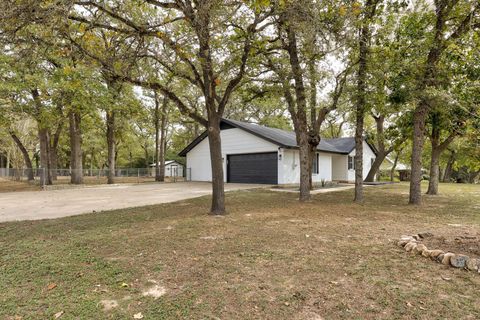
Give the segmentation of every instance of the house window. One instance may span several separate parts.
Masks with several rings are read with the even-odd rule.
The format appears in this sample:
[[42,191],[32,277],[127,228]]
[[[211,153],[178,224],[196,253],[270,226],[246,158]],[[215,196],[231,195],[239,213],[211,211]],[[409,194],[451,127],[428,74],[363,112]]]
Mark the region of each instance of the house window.
[[353,170],[355,169],[355,165],[354,158],[353,156],[348,156],[348,170]]
[[318,174],[319,172],[319,154],[317,154],[319,153],[315,154],[313,161],[312,170],[313,174]]

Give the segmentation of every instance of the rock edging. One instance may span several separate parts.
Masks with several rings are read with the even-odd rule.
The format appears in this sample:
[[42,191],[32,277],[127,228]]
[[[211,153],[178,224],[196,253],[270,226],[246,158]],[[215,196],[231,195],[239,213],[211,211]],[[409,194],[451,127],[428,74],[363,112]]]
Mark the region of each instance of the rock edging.
[[468,256],[449,252],[445,252],[441,250],[431,250],[426,247],[420,240],[427,236],[431,236],[431,234],[419,234],[411,236],[407,235],[402,235],[400,239],[397,241],[397,245],[404,248],[406,252],[411,252],[415,254],[425,256],[423,257],[428,257],[437,262],[457,268],[460,268],[475,272],[480,274],[480,259],[472,258]]

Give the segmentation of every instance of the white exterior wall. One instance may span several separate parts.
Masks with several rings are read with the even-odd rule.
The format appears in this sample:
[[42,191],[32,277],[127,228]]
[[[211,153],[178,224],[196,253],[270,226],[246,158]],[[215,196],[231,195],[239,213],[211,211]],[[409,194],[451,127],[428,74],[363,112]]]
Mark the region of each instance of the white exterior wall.
[[[376,157],[375,153],[373,151],[368,144],[364,141],[363,142],[363,179],[365,179],[371,167],[371,159]],[[355,181],[355,170],[351,169],[349,171],[347,166],[346,168],[348,171],[348,181]],[[348,155],[354,157],[355,155],[355,150],[354,150]]]
[[176,166],[177,173],[176,171],[176,176],[182,177],[183,175],[183,165],[175,162],[165,166],[165,175],[166,177],[170,177],[175,174],[174,170]]
[[[279,161],[279,173],[278,184],[298,184],[300,180],[300,170],[299,151],[294,149],[282,149],[278,152],[282,155],[282,160]],[[313,174],[312,179],[313,182],[320,182],[322,179],[328,181],[332,181],[332,156],[331,154],[319,152],[319,174]]]
[[[221,136],[224,178],[226,182],[227,177],[226,172],[226,163],[227,155],[269,152],[278,152],[281,157],[278,161],[278,184],[298,184],[300,179],[299,155],[299,151],[294,149],[286,149],[280,148],[276,145],[238,128],[221,130]],[[347,155],[342,155],[319,152],[319,173],[313,175],[312,180],[315,182],[338,180],[343,181],[355,181],[355,170],[348,170]],[[190,169],[191,181],[211,181],[211,167],[208,138],[206,138],[186,154],[186,167]],[[366,178],[371,166],[371,159],[376,157],[373,151],[364,141],[363,177]],[[355,155],[355,150],[350,153],[351,157]]]
[[[278,152],[278,146],[263,139],[249,133],[241,129],[235,128],[230,129],[221,130],[222,158],[224,159],[223,164],[225,183],[227,178],[226,173],[226,163],[227,155],[236,154],[256,153],[267,152]],[[211,181],[211,166],[208,137],[200,142],[200,143],[187,153],[186,158],[187,168],[191,168],[191,181]]]

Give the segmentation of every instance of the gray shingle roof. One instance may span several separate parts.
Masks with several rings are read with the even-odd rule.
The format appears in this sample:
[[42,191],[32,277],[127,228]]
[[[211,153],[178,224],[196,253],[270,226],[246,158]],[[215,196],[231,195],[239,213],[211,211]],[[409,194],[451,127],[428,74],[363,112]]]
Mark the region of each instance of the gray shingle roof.
[[[288,148],[298,148],[296,140],[296,136],[294,132],[275,128],[271,128],[256,124],[233,120],[227,119],[221,120],[226,124],[236,128],[242,129],[250,133],[273,143],[281,147]],[[355,147],[355,141],[353,137],[344,137],[346,138],[322,139],[317,149],[317,150],[330,153],[349,154]],[[205,132],[196,139],[183,150],[179,154],[180,156],[184,156],[207,136],[207,132]]]
[[[235,127],[243,129],[251,133],[266,139],[271,142],[287,148],[297,148],[296,136],[294,132],[275,128],[271,128],[256,124],[249,123],[228,119],[224,119],[225,122],[234,126]],[[346,137],[344,138],[326,139],[322,139],[317,149],[318,151],[337,153],[348,154],[355,148],[355,142],[353,137]]]

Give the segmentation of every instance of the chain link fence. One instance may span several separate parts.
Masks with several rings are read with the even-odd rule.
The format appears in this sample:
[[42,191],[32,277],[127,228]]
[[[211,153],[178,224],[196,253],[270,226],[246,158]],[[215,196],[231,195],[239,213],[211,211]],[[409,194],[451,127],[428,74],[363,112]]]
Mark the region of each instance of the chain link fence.
[[[46,170],[42,168],[26,169],[0,168],[0,181],[13,181],[21,183],[28,183],[43,186],[51,184],[54,185],[71,184],[72,175],[78,173],[84,184],[99,185],[108,183],[108,178],[111,172],[111,169],[84,169],[80,170],[64,169],[56,169]],[[118,168],[113,171],[113,179],[115,184],[126,183],[136,183],[155,182],[155,168]],[[173,182],[190,181],[191,175],[191,168],[178,167],[165,171],[165,182]]]

